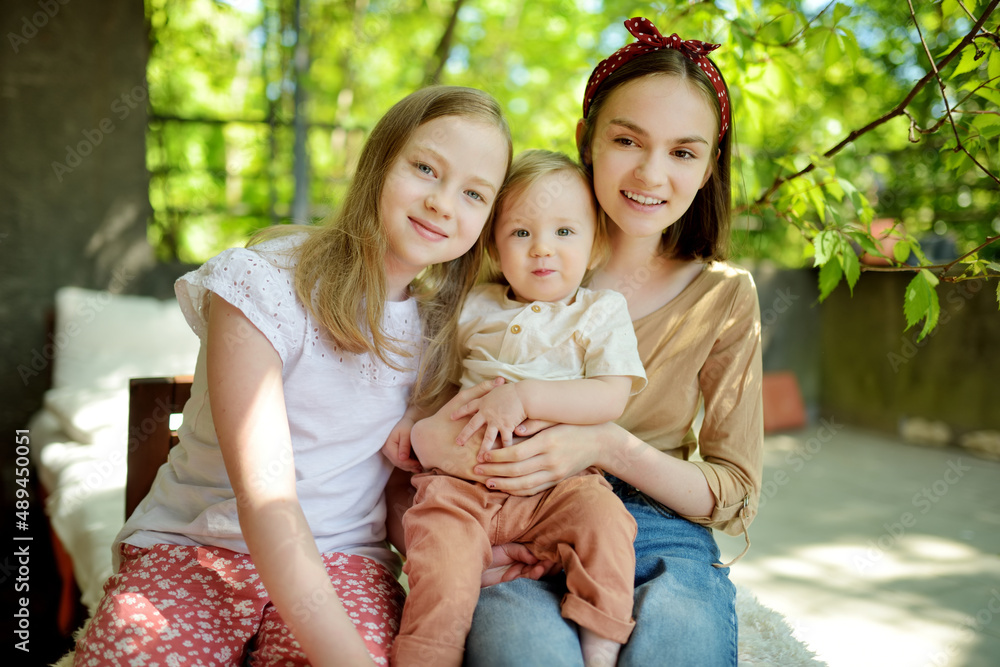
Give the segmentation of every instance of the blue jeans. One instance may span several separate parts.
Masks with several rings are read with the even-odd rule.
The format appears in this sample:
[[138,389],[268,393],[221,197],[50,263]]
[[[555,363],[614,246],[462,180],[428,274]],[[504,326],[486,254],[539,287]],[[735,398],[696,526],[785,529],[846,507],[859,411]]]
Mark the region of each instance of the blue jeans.
[[[735,608],[735,588],[728,578],[729,568],[716,568],[711,564],[719,562],[719,549],[709,529],[687,521],[622,481],[607,477],[639,526],[635,541],[636,563],[634,603],[635,630],[619,655],[619,666],[642,667],[653,665],[727,667],[737,665],[737,622]],[[561,575],[538,581],[519,579],[482,589],[466,645],[465,664],[471,667],[583,666],[577,626],[560,615],[560,602],[567,589]]]

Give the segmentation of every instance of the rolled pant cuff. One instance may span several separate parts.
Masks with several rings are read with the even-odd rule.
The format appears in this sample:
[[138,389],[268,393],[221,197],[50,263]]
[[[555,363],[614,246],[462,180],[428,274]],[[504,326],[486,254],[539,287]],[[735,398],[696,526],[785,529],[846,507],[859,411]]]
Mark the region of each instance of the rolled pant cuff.
[[392,645],[390,664],[401,667],[412,666],[420,667],[430,665],[437,667],[461,667],[464,655],[464,646],[455,646],[410,635],[398,635]]
[[600,636],[622,644],[627,642],[635,625],[634,620],[623,621],[619,619],[608,615],[582,599],[571,594],[566,594],[563,598],[561,604],[561,613],[563,617],[571,620]]

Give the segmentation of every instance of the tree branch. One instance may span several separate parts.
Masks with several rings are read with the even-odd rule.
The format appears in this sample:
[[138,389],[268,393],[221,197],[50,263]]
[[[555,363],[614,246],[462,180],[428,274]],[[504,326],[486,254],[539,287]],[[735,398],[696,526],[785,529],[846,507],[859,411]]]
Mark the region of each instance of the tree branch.
[[955,259],[944,267],[943,273],[945,273],[949,270],[956,264],[968,257],[978,252],[984,248],[1000,239],[1000,235],[997,235],[986,239],[986,240],[974,249]]
[[430,84],[439,84],[443,70],[448,59],[454,35],[454,30],[457,23],[459,12],[465,0],[455,0],[451,14],[441,39],[435,51],[436,66],[432,73],[427,77]]
[[[945,116],[952,128],[956,143],[955,151],[961,150],[980,170],[1000,185],[1000,179],[979,162],[965,146],[962,141],[956,124],[954,120],[945,85],[940,76],[940,72],[936,64],[923,36],[913,7],[912,0],[907,0],[911,15],[923,48],[930,62],[934,76],[938,83],[942,95],[942,99],[945,106]],[[976,47],[978,55],[981,51]]]
[[[908,105],[931,79],[935,77],[935,72],[944,68],[976,37],[984,23],[1000,3],[1000,0],[991,0],[979,19],[957,46],[937,63],[933,66],[932,70],[926,73],[914,86],[902,101],[890,111],[861,128],[854,130],[840,142],[823,154],[824,158],[832,157],[860,137],[896,117],[903,115]],[[784,183],[801,177],[813,171],[816,167],[815,163],[811,163],[800,171],[790,175],[777,177],[767,190],[754,201],[754,205],[760,206],[768,200],[772,194],[780,188]]]

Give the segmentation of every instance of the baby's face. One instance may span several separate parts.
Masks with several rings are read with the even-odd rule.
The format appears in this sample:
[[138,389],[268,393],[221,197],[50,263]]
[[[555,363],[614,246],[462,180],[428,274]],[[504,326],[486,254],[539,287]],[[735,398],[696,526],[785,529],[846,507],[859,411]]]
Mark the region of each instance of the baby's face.
[[525,303],[535,301],[553,302],[567,300],[574,295],[589,267],[596,228],[596,213],[590,189],[577,174],[567,171],[559,171],[544,176],[509,200],[500,213],[494,232],[502,272],[509,283],[517,300]]

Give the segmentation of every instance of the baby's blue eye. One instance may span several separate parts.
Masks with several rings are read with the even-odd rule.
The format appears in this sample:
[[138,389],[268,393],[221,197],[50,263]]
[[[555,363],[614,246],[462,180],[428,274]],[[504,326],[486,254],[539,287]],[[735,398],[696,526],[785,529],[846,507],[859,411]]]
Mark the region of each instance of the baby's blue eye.
[[557,230],[557,236],[568,236],[572,234],[572,230],[568,228],[561,228]]
[[469,196],[480,201],[485,201],[485,197],[484,197],[479,193],[475,191],[471,190],[467,190],[466,193]]
[[519,230],[515,230],[514,234],[516,237],[525,238],[529,236],[529,232],[527,230],[523,229],[517,229]]
[[426,174],[432,174],[433,172],[432,168],[426,164],[420,163],[416,163],[415,165],[418,170]]

